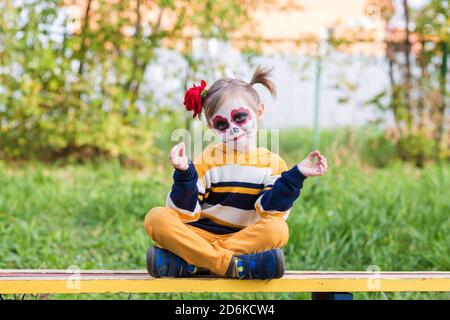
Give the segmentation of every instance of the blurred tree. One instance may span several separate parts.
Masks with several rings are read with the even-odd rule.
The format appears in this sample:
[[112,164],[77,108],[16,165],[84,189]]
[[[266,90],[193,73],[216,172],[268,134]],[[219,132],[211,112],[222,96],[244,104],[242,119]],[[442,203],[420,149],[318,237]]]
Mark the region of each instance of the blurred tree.
[[422,47],[417,58],[421,71],[421,82],[419,96],[419,107],[422,114],[421,119],[422,127],[425,123],[424,120],[426,109],[431,109],[431,116],[436,126],[434,136],[437,142],[438,152],[447,151],[449,147],[445,145],[447,136],[445,131],[447,110],[448,106],[448,78],[449,74],[448,63],[448,59],[450,52],[450,20],[449,15],[450,9],[449,0],[432,0],[417,12],[416,23],[416,32],[418,33]]
[[[449,0],[432,0],[417,10],[412,12],[408,0],[402,0],[396,9],[391,0],[369,0],[370,5],[378,8],[377,13],[385,21],[386,31],[386,56],[389,68],[388,74],[390,81],[390,87],[388,91],[381,92],[368,102],[384,110],[392,111],[397,129],[396,142],[398,154],[405,160],[414,160],[418,166],[422,166],[427,158],[441,159],[450,157],[448,141],[448,133],[445,128],[448,93],[447,88],[450,20],[448,16],[449,8]],[[393,22],[395,9],[401,12],[403,17],[403,28],[397,28]],[[386,102],[385,97],[390,97]]]
[[258,5],[273,5],[276,1],[193,0],[189,1],[161,0],[156,1],[82,0],[26,0],[19,2],[5,0],[0,3],[0,121],[0,155],[7,158],[35,158],[51,160],[61,157],[80,159],[102,156],[119,158],[123,160],[141,161],[152,152],[153,133],[158,125],[154,96],[145,75],[150,65],[157,62],[158,50],[162,48],[175,50],[185,57],[191,72],[181,76],[187,86],[188,81],[194,78],[197,63],[192,55],[192,38],[198,36],[226,39],[231,32],[252,22],[248,13]]

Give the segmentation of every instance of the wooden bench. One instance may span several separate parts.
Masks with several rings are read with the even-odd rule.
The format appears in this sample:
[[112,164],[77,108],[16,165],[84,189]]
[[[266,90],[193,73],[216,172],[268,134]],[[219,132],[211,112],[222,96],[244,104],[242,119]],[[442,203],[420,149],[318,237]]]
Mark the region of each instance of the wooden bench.
[[152,278],[145,270],[36,270],[9,270],[0,270],[0,294],[35,294],[68,293],[146,293],[191,292],[312,292],[315,299],[351,299],[351,292],[397,292],[401,291],[418,292],[450,292],[450,272],[368,272],[288,271],[283,278],[270,280],[241,280],[209,276],[189,278]]

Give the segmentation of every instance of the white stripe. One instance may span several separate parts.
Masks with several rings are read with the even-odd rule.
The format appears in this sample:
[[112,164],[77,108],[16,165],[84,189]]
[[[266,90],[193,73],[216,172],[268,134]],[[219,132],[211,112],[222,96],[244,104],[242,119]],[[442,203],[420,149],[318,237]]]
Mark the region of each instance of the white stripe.
[[204,194],[205,194],[206,189],[201,179],[198,179],[197,184],[196,183],[198,190],[198,192],[203,195]]
[[222,221],[239,226],[244,227],[254,224],[258,220],[261,218],[258,215],[255,210],[244,210],[227,206],[223,206],[219,204],[212,206],[203,206],[201,211],[208,215],[216,218]]
[[243,166],[234,164],[225,165],[211,168],[205,174],[206,185],[211,185],[212,183],[225,182],[241,182],[262,184],[266,177],[271,174],[271,168],[263,167]]
[[273,185],[277,179],[281,177],[281,175],[272,175],[274,176],[269,176],[264,180],[264,184],[265,186],[268,185]]
[[192,217],[201,210],[201,209],[200,205],[197,199],[196,208],[195,206],[194,212],[193,212],[179,208],[174,204],[170,196],[171,192],[170,191],[167,195],[166,200],[166,206],[171,208],[181,213]]

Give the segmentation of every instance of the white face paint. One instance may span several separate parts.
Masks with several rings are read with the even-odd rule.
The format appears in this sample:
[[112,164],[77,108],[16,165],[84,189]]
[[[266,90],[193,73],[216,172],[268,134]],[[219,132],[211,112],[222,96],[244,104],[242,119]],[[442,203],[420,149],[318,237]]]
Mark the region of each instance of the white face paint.
[[226,105],[219,108],[219,110],[211,117],[211,122],[213,130],[222,137],[222,141],[229,146],[232,146],[235,150],[242,151],[247,150],[256,145],[257,116],[252,108],[245,106]]

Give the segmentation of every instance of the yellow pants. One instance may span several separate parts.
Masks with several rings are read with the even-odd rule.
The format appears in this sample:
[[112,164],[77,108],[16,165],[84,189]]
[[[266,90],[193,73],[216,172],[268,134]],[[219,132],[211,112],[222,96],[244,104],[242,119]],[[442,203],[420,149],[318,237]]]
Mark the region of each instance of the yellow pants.
[[179,256],[189,263],[201,268],[205,268],[219,275],[225,275],[228,267],[233,255],[248,254],[269,250],[275,248],[280,248],[286,245],[288,241],[289,235],[288,227],[284,218],[269,215],[261,219],[254,224],[234,233],[221,235],[212,233],[202,229],[183,223],[175,210],[165,207],[155,207],[149,211],[145,218],[144,226],[147,233],[159,246],[168,250]]

